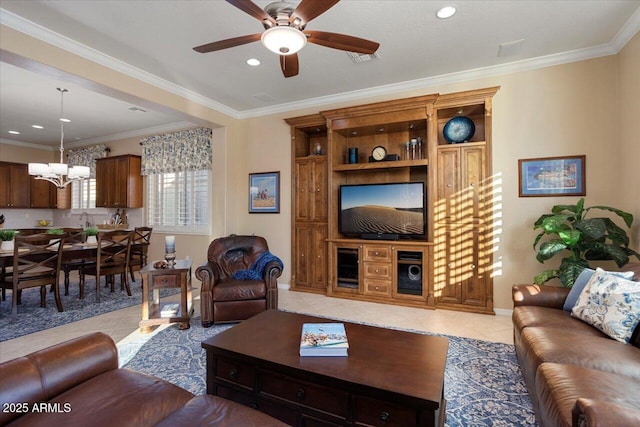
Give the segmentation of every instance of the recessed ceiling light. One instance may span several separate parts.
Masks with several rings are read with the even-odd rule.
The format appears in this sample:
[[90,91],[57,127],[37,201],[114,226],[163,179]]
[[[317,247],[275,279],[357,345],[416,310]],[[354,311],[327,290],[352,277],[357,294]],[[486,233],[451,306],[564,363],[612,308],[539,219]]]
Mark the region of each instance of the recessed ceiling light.
[[71,122],[71,120],[66,118],[60,118],[59,121],[62,122],[67,123]]
[[32,125],[32,128],[39,129],[43,129],[43,126],[39,125],[34,125],[36,124]]
[[437,14],[436,14],[438,18],[444,19],[452,17],[456,12],[456,8],[452,6],[446,6],[438,10]]
[[256,58],[251,58],[247,60],[246,63],[251,66],[258,66],[262,63]]
[[10,134],[19,135],[20,133],[19,131],[15,131],[11,130],[7,132]]

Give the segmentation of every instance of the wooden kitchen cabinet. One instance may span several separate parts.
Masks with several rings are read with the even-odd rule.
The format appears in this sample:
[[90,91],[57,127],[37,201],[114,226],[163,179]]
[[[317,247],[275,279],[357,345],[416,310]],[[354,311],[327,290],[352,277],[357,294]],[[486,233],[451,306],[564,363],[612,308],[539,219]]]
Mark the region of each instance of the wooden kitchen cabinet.
[[58,188],[48,181],[36,178],[31,176],[30,179],[30,208],[57,208],[58,206],[57,200],[58,194]]
[[28,165],[24,164],[4,162],[0,162],[0,207],[11,208],[30,208],[30,177],[28,173]]
[[96,160],[96,207],[119,208],[142,208],[142,192],[141,157],[133,155],[123,155],[121,156],[107,157]]

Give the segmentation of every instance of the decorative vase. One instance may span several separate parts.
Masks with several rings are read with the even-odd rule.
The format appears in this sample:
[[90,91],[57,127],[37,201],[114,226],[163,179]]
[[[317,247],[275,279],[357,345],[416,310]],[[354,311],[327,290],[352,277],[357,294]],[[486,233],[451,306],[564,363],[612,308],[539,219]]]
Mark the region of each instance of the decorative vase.
[[97,236],[93,235],[94,236],[87,236],[86,244],[97,244]]
[[5,251],[13,251],[14,249],[14,240],[9,240],[11,241],[2,241],[0,245],[0,250]]
[[449,120],[445,125],[443,129],[443,135],[447,142],[453,144],[467,142],[472,138],[475,132],[475,124],[471,119],[465,116],[456,116]]

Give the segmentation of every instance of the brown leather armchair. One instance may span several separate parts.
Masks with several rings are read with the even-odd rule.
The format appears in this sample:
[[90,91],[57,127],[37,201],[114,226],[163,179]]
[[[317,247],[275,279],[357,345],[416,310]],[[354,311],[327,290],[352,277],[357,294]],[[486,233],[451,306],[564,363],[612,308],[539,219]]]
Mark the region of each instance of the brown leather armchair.
[[281,276],[283,268],[281,261],[270,252],[266,241],[262,236],[232,236],[215,239],[208,248],[207,262],[196,269],[196,277],[202,282],[201,295],[201,318],[203,327],[209,327],[215,323],[232,322],[244,320],[268,309],[278,309],[277,278]]

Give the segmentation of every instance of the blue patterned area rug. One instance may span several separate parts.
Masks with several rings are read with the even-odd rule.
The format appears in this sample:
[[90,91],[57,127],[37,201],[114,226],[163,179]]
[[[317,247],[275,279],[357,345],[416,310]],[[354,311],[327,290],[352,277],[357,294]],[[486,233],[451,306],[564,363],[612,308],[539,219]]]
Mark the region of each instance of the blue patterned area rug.
[[[531,403],[515,356],[514,347],[510,345],[443,335],[450,340],[445,377],[445,396],[447,400],[446,427],[485,426],[536,426],[535,419]],[[158,332],[153,336],[119,346],[121,362],[126,367],[162,378],[197,394],[206,394],[206,371],[205,352],[200,343],[234,325],[217,325],[210,328],[202,328],[199,317],[191,320],[191,329],[181,332],[175,324]]]
[[[12,291],[7,291],[6,301],[0,301],[0,342],[20,337],[29,334],[128,307],[142,303],[141,281],[138,277],[136,282],[130,282],[132,296],[128,296],[126,292],[119,289],[119,279],[116,283],[115,292],[111,293],[108,288],[102,288],[100,294],[101,302],[96,304],[95,291],[95,280],[87,279],[85,286],[85,296],[83,300],[79,300],[79,288],[77,283],[70,283],[70,296],[61,295],[64,312],[58,312],[53,294],[47,289],[45,309],[40,307],[40,288],[32,288],[22,291],[22,304],[18,306],[18,317],[16,322],[11,323],[11,317]],[[160,295],[166,295],[180,291],[176,289]]]

